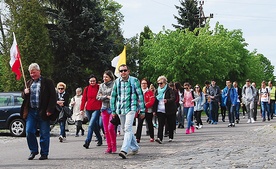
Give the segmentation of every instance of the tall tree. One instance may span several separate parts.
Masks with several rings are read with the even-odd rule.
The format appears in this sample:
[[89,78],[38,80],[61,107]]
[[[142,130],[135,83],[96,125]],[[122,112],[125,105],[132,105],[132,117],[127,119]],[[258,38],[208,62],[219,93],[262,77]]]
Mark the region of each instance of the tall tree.
[[105,28],[103,11],[98,0],[67,0],[61,1],[55,0],[50,2],[51,9],[48,10],[48,13],[51,17],[53,21],[48,27],[50,31],[50,36],[54,46],[55,66],[55,71],[54,78],[56,82],[61,81],[65,82],[68,86],[68,89],[71,94],[77,86],[83,86],[87,84],[87,78],[90,74],[94,74],[99,77],[101,77],[104,70],[106,70],[110,65],[111,50],[114,44],[112,39],[108,38],[110,34],[108,32]]
[[[6,20],[8,27],[8,40],[10,43],[10,47],[13,40],[12,37],[12,32],[15,32],[18,45],[21,55],[22,64],[26,75],[28,79],[28,68],[29,64],[33,62],[37,62],[41,67],[43,75],[48,76],[52,75],[53,66],[53,62],[50,45],[48,30],[45,26],[47,22],[46,16],[45,16],[40,4],[37,0],[27,0],[29,1],[21,0],[14,1],[12,0],[4,0],[9,10],[9,16],[11,17]],[[23,79],[19,82],[14,81],[14,75],[10,70],[4,80],[5,91],[9,91],[20,90],[23,88]],[[11,66],[7,63],[9,59],[5,59],[5,64],[8,68],[9,71]],[[7,54],[3,57],[10,58]]]
[[101,0],[100,3],[101,8],[103,12],[104,22],[104,26],[106,30],[107,30],[109,35],[108,37],[112,42],[113,40],[114,44],[110,52],[111,52],[113,56],[112,57],[116,56],[117,54],[121,52],[124,45],[124,39],[121,27],[121,23],[122,24],[124,20],[123,19],[124,17],[120,11],[120,10],[122,7],[122,5],[118,3],[113,0]]
[[199,17],[199,10],[197,6],[197,0],[180,0],[180,6],[175,5],[175,6],[178,11],[179,17],[175,15],[174,16],[174,17],[177,21],[178,24],[177,25],[173,24],[172,25],[176,28],[182,29],[183,30],[188,28],[191,32],[192,31],[196,28],[199,27],[199,22],[201,27],[204,27],[203,20],[202,21]]

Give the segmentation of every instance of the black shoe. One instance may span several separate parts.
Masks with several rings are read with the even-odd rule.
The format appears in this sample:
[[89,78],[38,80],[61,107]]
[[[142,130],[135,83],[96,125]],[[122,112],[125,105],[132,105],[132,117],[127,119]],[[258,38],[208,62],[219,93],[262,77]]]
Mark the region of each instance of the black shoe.
[[102,144],[102,142],[97,142],[97,146],[101,146]]
[[268,121],[270,121],[270,118],[268,118]]
[[34,153],[31,153],[28,158],[28,160],[33,160],[38,153],[38,152]]
[[127,153],[123,151],[122,150],[119,154],[119,156],[123,158],[124,159],[126,159]]
[[160,144],[162,144],[162,141],[158,138],[154,140],[156,141],[156,142]]
[[181,126],[180,122],[178,125],[178,128],[182,127]]
[[84,128],[81,133],[82,137],[84,134]]
[[225,122],[225,119],[222,119],[223,122]]
[[184,128],[184,125],[181,125],[180,128]]
[[87,150],[89,147],[89,143],[88,142],[84,142],[86,143],[82,146],[85,147]]
[[44,160],[48,159],[48,156],[46,155],[40,155],[42,156],[38,159],[40,160]]

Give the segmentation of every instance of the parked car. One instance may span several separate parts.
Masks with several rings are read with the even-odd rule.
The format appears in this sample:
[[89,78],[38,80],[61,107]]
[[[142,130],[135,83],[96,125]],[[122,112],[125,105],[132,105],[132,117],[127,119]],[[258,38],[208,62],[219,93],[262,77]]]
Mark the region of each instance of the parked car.
[[25,136],[26,125],[25,120],[20,117],[20,113],[21,105],[23,101],[22,97],[20,92],[0,92],[0,129],[9,129],[12,136],[18,136],[16,137]]

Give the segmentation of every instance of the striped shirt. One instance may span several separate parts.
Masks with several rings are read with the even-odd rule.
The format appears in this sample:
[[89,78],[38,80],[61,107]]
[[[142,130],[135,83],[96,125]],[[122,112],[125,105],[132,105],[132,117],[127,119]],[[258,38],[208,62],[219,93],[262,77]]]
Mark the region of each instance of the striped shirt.
[[41,79],[40,77],[37,81],[33,81],[32,85],[30,87],[30,104],[31,108],[39,108],[39,104],[40,92],[41,83]]
[[140,110],[142,114],[143,113],[145,112],[144,99],[143,93],[141,89],[140,83],[137,78],[130,76],[129,77],[127,81],[125,81],[121,78],[116,79],[116,81],[113,86],[110,103],[111,109],[113,114],[126,114],[131,111],[136,111]]

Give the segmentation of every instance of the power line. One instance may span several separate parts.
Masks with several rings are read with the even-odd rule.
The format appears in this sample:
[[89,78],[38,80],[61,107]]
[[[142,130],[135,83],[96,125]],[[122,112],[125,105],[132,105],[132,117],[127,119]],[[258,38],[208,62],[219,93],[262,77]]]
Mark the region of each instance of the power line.
[[174,7],[173,7],[167,4],[163,3],[153,0],[150,1],[163,5],[164,6],[166,6],[172,8],[176,8]]
[[218,3],[223,3],[234,4],[238,4],[253,5],[257,5],[272,6],[276,6],[276,4],[267,4],[253,3],[252,2],[248,3],[243,2],[239,1],[235,1],[231,0],[230,2],[227,2],[219,0],[220,1],[216,0],[205,0],[206,2],[211,1]]

